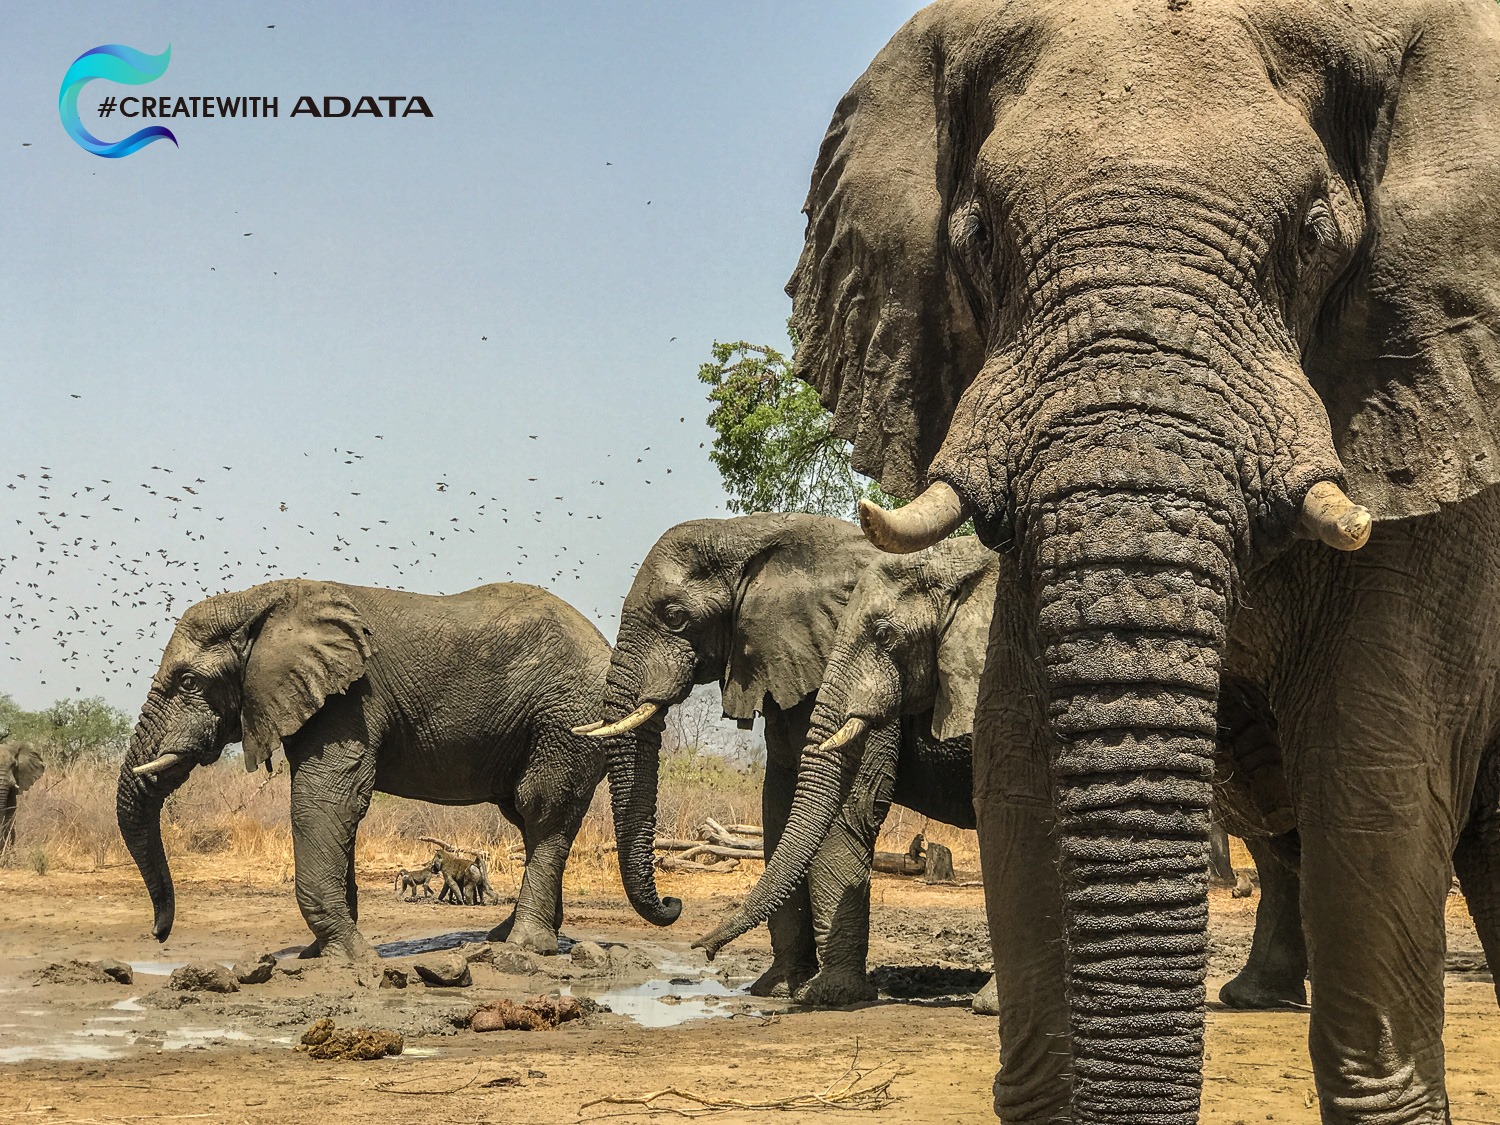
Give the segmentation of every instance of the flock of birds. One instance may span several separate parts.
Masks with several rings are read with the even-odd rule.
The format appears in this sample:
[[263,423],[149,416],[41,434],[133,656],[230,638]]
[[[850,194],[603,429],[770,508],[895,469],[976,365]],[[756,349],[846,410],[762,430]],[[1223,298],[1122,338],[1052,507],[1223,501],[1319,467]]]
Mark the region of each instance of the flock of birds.
[[[445,474],[430,482],[426,500],[403,507],[390,495],[391,463],[384,434],[374,434],[357,449],[345,445],[304,453],[297,477],[305,486],[277,500],[268,481],[235,480],[235,465],[190,466],[157,463],[129,476],[80,476],[60,461],[12,471],[0,492],[0,608],[0,652],[13,668],[3,687],[34,685],[38,653],[49,655],[39,681],[43,696],[102,695],[116,702],[142,697],[172,627],[188,607],[206,596],[279,578],[305,576],[442,594],[486,582],[512,580],[547,586],[607,627],[619,605],[585,604],[606,589],[623,598],[621,555],[591,548],[612,536],[580,534],[582,525],[603,520],[604,477],[589,480],[589,494],[557,492],[532,475],[505,488],[478,485],[463,473]],[[672,472],[649,447],[630,454],[600,454],[601,463],[628,465],[632,489]],[[454,585],[456,562],[478,558],[487,572]],[[595,583],[584,582],[591,568],[610,571]]]

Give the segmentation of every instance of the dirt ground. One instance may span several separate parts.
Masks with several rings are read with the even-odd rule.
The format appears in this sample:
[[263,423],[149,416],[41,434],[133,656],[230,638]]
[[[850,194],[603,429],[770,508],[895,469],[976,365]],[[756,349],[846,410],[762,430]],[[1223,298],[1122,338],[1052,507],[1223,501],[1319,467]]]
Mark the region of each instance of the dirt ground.
[[[570,899],[564,935],[606,945],[608,968],[586,970],[569,955],[542,959],[495,957],[470,944],[472,986],[368,989],[343,965],[294,959],[307,936],[288,885],[224,869],[210,857],[178,860],[178,928],[163,947],[150,939],[148,902],[133,868],[38,876],[13,868],[0,875],[0,1122],[200,1121],[205,1122],[575,1122],[642,1113],[641,1106],[585,1103],[608,1096],[640,1097],[672,1086],[723,1102],[761,1103],[854,1088],[857,1095],[889,1081],[887,1097],[856,1113],[795,1107],[775,1116],[782,1121],[840,1118],[927,1123],[988,1120],[997,1046],[993,1020],[971,1014],[966,995],[989,970],[980,890],[876,877],[872,961],[883,989],[900,995],[851,1011],[797,1011],[738,992],[769,959],[764,931],[746,937],[710,965],[687,944],[730,911],[742,890],[713,876],[663,877],[664,890],[686,900],[682,919],[666,932],[642,924],[607,885]],[[1306,1012],[1245,1013],[1210,1011],[1204,1120],[1314,1122],[1318,1113],[1306,1056]],[[1461,898],[1451,898],[1447,1068],[1457,1122],[1500,1123],[1500,1012]],[[361,872],[361,927],[391,965],[408,967],[426,951],[478,941],[506,908],[397,903],[385,874]],[[609,1007],[550,1031],[477,1033],[458,1026],[481,1003],[561,991]],[[371,1062],[319,1062],[292,1048],[304,1030],[324,1015],[343,1026],[391,1027],[405,1035],[404,1054]],[[179,962],[228,962],[262,950],[284,957],[269,982],[225,995],[169,990],[166,975]],[[1214,952],[1209,995],[1238,965],[1248,944],[1255,903],[1213,893]],[[53,962],[102,958],[132,962],[135,982],[39,982],[37,972]],[[731,1108],[709,1116],[724,1123],[765,1121],[765,1108]]]

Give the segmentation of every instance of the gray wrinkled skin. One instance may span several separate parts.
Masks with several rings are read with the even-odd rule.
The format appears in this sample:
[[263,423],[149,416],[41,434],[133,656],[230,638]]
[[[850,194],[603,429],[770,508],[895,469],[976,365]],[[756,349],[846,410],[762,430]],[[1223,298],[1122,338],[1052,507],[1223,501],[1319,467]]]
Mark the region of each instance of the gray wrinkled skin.
[[[604,719],[616,721],[646,701],[668,706],[684,699],[695,684],[720,683],[725,715],[749,723],[758,712],[765,717],[767,765],[762,804],[765,848],[775,850],[788,816],[818,692],[847,600],[865,568],[880,557],[851,523],[826,517],[792,514],[684,522],[666,532],[643,561],[626,599],[605,694]],[[783,987],[798,995],[819,971],[819,949],[862,969],[868,938],[869,858],[850,861],[839,840],[830,840],[768,916],[774,963],[750,989],[759,996]],[[649,903],[657,900],[649,851],[655,828],[656,778],[663,714],[634,731],[635,745],[609,764],[622,876],[629,894]],[[944,774],[968,778],[950,746],[913,738],[901,764],[885,773],[895,790],[851,792],[845,821],[862,836],[879,823],[891,798],[940,818],[967,817],[966,798],[924,791],[927,778]]]
[[[996,1109],[1006,1121],[1194,1122],[1202,1081],[1207,835],[1221,700],[1267,715],[1298,839],[1313,1000],[1309,1042],[1325,1121],[1444,1122],[1448,1114],[1442,1055],[1443,906],[1451,855],[1488,954],[1500,954],[1500,801],[1494,781],[1500,713],[1500,268],[1500,10],[1484,0],[1090,0],[945,0],[903,27],[838,106],[812,178],[806,248],[791,282],[799,373],[818,387],[861,468],[899,496],[940,480],[957,491],[985,540],[1013,559],[992,626],[974,733],[976,806],[1001,1004]],[[1377,520],[1368,547],[1350,555],[1294,539],[1305,497],[1314,487],[1341,486]]]
[[[315,940],[304,956],[330,950],[352,958],[370,955],[358,928],[353,864],[355,831],[375,791],[444,804],[492,803],[523,832],[527,866],[513,913],[489,935],[540,952],[555,952],[562,915],[561,880],[566,857],[604,769],[608,745],[570,732],[598,711],[609,654],[607,642],[579,612],[544,590],[520,584],[497,584],[443,597],[292,579],[216,596],[189,608],[172,633],[122,764],[116,797],[120,829],[153,898],[156,937],[164,941],[173,924],[175,900],[160,831],[161,802],[200,764],[215,762],[229,742],[244,741],[246,768],[255,769],[283,747],[290,767],[296,899]],[[140,778],[131,771],[165,753],[182,756],[164,772]]]
[[45,770],[45,764],[38,749],[29,743],[7,739],[0,739],[0,858],[4,858],[16,842],[14,823],[18,808],[19,795],[33,786]]

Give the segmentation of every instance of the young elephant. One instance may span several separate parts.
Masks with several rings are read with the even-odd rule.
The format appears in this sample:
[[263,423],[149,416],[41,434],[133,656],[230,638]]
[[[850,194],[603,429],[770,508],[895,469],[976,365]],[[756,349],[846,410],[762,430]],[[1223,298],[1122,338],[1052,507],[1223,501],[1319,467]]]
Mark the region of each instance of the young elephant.
[[971,733],[978,685],[994,603],[998,557],[971,535],[946,541],[915,556],[884,556],[865,569],[842,615],[816,699],[804,749],[792,817],[760,881],[737,914],[699,944],[712,956],[728,941],[765,920],[787,898],[816,855],[829,876],[811,883],[820,972],[793,994],[801,1003],[837,1005],[873,999],[877,993],[867,974],[870,879],[875,840],[893,799],[944,823],[973,829]]
[[361,957],[370,949],[358,930],[353,864],[355,831],[375,791],[444,804],[494,803],[523,833],[527,862],[515,909],[489,936],[541,952],[556,952],[563,865],[604,768],[608,745],[572,734],[570,728],[598,711],[610,648],[597,630],[575,610],[542,588],[502,583],[442,597],[295,579],[211,597],[186,611],[167,644],[120,773],[117,792],[118,826],[152,896],[156,938],[164,941],[172,928],[176,901],[158,824],[163,801],[196,766],[216,761],[227,744],[243,740],[246,769],[256,769],[282,746],[291,768],[291,811],[297,902],[316,939],[303,956],[329,951]]
[[[736,914],[698,944],[713,957],[722,946],[762,922],[786,895],[817,852],[842,879],[825,878],[810,886],[816,916],[840,916],[838,931],[818,930],[819,975],[794,994],[804,1004],[845,1004],[875,997],[866,973],[870,871],[874,842],[892,800],[923,809],[942,822],[973,829],[971,733],[1002,559],[972,536],[947,540],[916,554],[881,558],[867,568],[848,600],[817,698],[790,819],[762,879]],[[1306,957],[1297,902],[1295,846],[1279,759],[1268,751],[1263,718],[1226,695],[1219,755],[1219,805],[1226,822],[1246,838],[1261,874],[1262,892],[1250,959],[1220,995],[1226,1004],[1244,1008],[1269,1008],[1305,1002]],[[994,1013],[994,981],[976,998],[975,1009]],[[1227,859],[1227,838],[1221,824],[1215,830]]]
[[0,735],[0,858],[4,857],[14,843],[14,824],[18,803],[18,794],[27,790],[40,778],[45,768],[40,752],[29,743],[12,741],[6,736]]

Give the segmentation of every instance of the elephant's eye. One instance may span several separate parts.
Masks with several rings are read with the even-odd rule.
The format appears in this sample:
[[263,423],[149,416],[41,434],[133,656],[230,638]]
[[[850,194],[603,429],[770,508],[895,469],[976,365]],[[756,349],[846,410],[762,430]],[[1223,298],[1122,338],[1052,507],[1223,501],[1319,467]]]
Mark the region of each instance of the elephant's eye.
[[1302,225],[1300,250],[1304,261],[1310,258],[1323,248],[1335,245],[1339,237],[1339,230],[1331,209],[1324,200],[1319,199],[1313,202],[1305,214]]
[[201,688],[201,681],[192,671],[183,671],[177,678],[178,689],[182,692],[192,694],[198,693]]
[[881,619],[874,625],[873,634],[877,643],[884,648],[889,648],[895,643],[897,632],[893,624],[888,619]]
[[685,607],[675,604],[669,604],[660,611],[659,617],[663,625],[672,632],[679,632],[686,628],[690,619],[690,615]]

